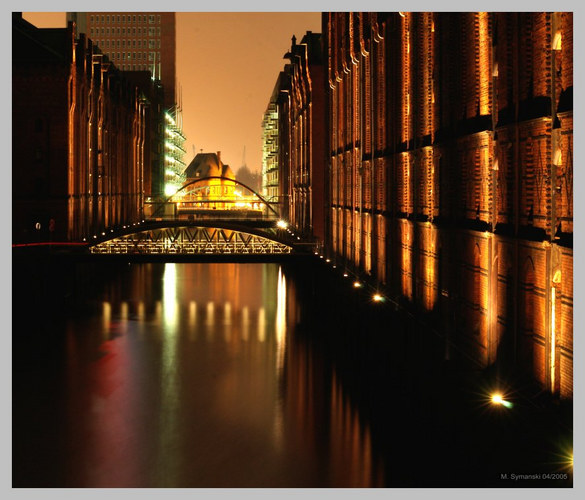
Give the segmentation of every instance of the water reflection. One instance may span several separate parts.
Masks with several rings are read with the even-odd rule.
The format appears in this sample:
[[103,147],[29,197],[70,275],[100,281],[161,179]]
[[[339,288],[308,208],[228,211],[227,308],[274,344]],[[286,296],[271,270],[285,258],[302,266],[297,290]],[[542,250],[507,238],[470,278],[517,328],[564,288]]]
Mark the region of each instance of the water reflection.
[[157,483],[165,487],[170,487],[175,484],[177,477],[178,459],[176,455],[167,451],[176,447],[180,440],[179,416],[181,399],[181,380],[178,373],[179,368],[178,345],[180,332],[178,330],[177,275],[177,265],[173,263],[167,263],[164,268],[163,283],[163,304],[164,318],[161,362],[160,393],[162,398],[158,424],[158,432],[157,475]]
[[[273,264],[251,265],[148,264],[134,265],[122,275],[113,275],[107,296],[94,316],[68,318],[66,337],[67,370],[62,385],[55,386],[53,394],[43,394],[42,399],[56,402],[51,411],[64,425],[68,454],[61,458],[50,452],[45,455],[52,467],[35,467],[36,484],[66,487],[263,487],[371,486],[370,438],[358,416],[342,400],[340,384],[331,382],[328,365],[294,334],[299,321],[299,296],[280,265]],[[50,426],[38,416],[27,413],[28,423],[44,430],[44,440],[53,440]],[[26,485],[31,472],[19,461],[14,468],[21,484]],[[29,391],[27,398],[42,397]]]

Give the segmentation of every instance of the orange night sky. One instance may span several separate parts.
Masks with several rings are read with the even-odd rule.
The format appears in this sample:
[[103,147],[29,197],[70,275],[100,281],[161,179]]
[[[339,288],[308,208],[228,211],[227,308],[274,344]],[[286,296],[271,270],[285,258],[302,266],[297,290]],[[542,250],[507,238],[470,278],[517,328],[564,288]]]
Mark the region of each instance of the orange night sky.
[[[321,12],[218,12],[177,12],[177,80],[182,92],[183,116],[183,127],[186,138],[185,148],[187,153],[184,159],[187,165],[194,156],[194,149],[206,152],[222,151],[222,160],[236,170],[241,166],[245,146],[246,150],[245,160],[250,169],[260,171],[262,158],[261,144],[261,120],[279,73],[284,67],[285,61],[283,57],[290,47],[292,34],[296,35],[298,43],[306,31],[321,32]],[[65,13],[23,13],[25,19],[39,27],[65,27]]]

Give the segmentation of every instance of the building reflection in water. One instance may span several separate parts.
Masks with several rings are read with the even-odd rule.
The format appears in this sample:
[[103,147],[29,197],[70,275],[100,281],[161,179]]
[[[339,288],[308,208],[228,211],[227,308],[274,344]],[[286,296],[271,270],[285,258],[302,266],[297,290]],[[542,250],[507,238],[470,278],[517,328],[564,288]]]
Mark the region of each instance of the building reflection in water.
[[88,327],[72,323],[68,335],[68,413],[63,417],[76,459],[69,461],[67,487],[228,487],[269,486],[278,487],[371,486],[378,483],[372,468],[370,435],[366,424],[348,402],[331,366],[298,334],[299,322],[304,321],[305,298],[298,296],[293,277],[289,279],[284,269],[279,265],[167,264],[160,267],[150,264],[146,274],[142,265],[133,265],[127,276],[112,276],[112,280],[130,280],[129,285],[115,286]]

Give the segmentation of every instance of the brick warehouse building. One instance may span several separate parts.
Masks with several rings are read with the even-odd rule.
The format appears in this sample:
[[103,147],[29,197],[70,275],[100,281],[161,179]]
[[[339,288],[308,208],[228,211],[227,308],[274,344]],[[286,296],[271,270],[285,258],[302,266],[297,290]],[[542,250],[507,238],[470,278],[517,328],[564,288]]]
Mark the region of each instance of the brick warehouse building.
[[573,137],[573,26],[572,13],[326,13],[322,15],[327,57],[329,131],[326,158],[329,167],[326,247],[334,259],[384,287],[392,297],[428,317],[446,337],[446,357],[452,344],[481,366],[535,378],[542,388],[562,398],[573,398],[573,211],[572,207]]
[[13,191],[13,242],[42,241],[80,241],[124,224],[137,223],[141,220],[144,194],[149,191],[151,165],[156,164],[157,123],[161,121],[162,95],[160,88],[152,82],[147,72],[123,76],[84,35],[76,36],[73,24],[63,29],[39,29],[24,20],[18,12],[13,17],[12,96],[12,147],[14,152],[12,169]]
[[325,174],[324,147],[326,135],[325,118],[325,69],[323,57],[322,34],[308,31],[298,44],[294,35],[290,50],[283,56],[290,61],[279,74],[263,120],[264,158],[263,180],[267,194],[273,194],[280,202],[281,216],[287,220],[297,232],[307,238],[314,238],[320,241],[325,240]]
[[[160,200],[173,193],[179,188],[184,180],[182,173],[186,166],[183,160],[185,139],[182,129],[182,112],[181,97],[177,91],[176,66],[176,14],[172,12],[67,12],[67,20],[75,22],[78,34],[85,34],[117,68],[125,74],[132,72],[150,72],[153,79],[161,84],[164,92],[165,132],[167,139],[164,143],[164,153],[161,157],[162,162],[153,172],[152,190],[148,194],[148,201]],[[147,215],[153,210],[153,206],[146,206]]]

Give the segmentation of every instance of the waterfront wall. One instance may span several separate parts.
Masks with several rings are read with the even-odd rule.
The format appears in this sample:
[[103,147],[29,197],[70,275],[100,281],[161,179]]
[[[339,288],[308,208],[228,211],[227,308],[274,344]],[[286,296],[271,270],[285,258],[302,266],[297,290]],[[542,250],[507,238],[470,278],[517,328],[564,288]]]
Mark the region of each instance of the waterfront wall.
[[573,222],[572,13],[432,13],[323,13],[325,51],[327,58],[328,143],[326,149],[328,197],[326,249],[335,260],[377,284],[405,306],[428,316],[442,333],[478,365],[528,374],[544,389],[563,398],[572,398],[572,339],[573,335],[572,244]]

